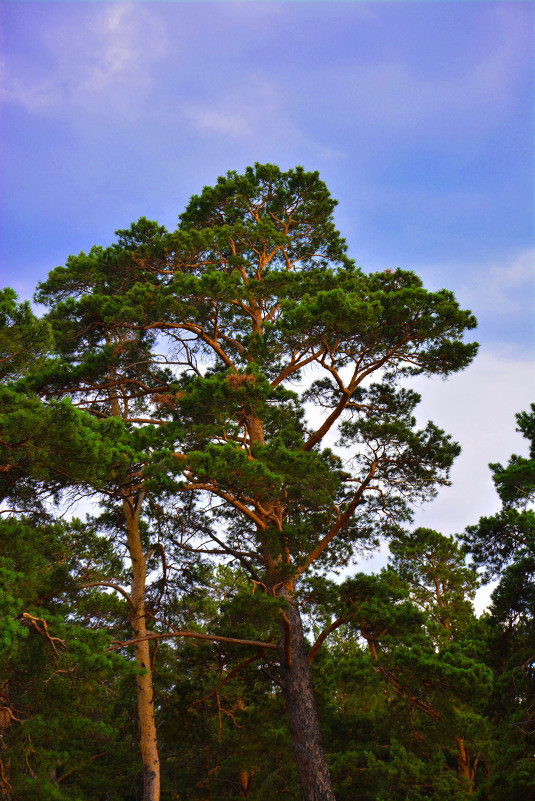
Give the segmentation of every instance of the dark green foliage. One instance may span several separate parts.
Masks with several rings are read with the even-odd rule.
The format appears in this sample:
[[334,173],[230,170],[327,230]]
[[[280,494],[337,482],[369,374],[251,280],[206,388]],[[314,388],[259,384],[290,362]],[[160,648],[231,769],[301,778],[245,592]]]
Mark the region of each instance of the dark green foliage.
[[494,690],[486,713],[493,723],[495,740],[492,753],[493,767],[488,783],[478,797],[495,801],[535,797],[535,774],[533,770],[533,751],[535,732],[535,677],[533,669],[535,650],[535,518],[531,505],[534,497],[535,475],[535,405],[531,405],[531,413],[524,412],[517,415],[518,428],[530,443],[528,458],[512,455],[506,468],[500,464],[490,465],[496,487],[502,501],[502,511],[491,517],[481,518],[478,524],[466,529],[465,539],[475,561],[486,569],[486,578],[499,577],[499,583],[493,592],[488,623],[487,660],[494,672]]
[[439,642],[455,640],[466,628],[466,624],[473,616],[472,603],[478,583],[476,570],[465,565],[465,557],[462,550],[452,537],[446,537],[430,529],[418,528],[409,534],[393,540],[389,547],[393,555],[392,565],[400,577],[407,582],[411,598],[421,609],[425,610],[433,622],[430,629],[431,636]]
[[516,415],[519,430],[529,442],[529,458],[512,455],[506,468],[499,463],[489,465],[493,472],[493,479],[503,504],[502,510],[494,517],[482,517],[477,525],[468,527],[465,534],[465,540],[477,563],[486,566],[490,576],[513,560],[535,556],[535,518],[533,510],[529,506],[535,495],[535,404],[531,404],[531,413],[523,412]]
[[131,733],[125,738],[121,729],[128,721],[132,700],[125,691],[128,666],[121,657],[103,651],[110,638],[101,628],[105,623],[115,625],[117,611],[113,605],[99,604],[99,596],[92,596],[90,607],[77,603],[73,588],[79,576],[87,571],[87,564],[81,555],[84,551],[94,568],[102,569],[113,555],[81,525],[8,519],[0,521],[0,581],[2,644],[0,655],[2,720],[2,747],[0,751],[5,780],[12,786],[13,797],[21,800],[40,799],[44,801],[93,798],[122,800],[137,771]]
[[17,304],[15,293],[7,289],[0,294],[0,345],[1,351],[0,384],[0,499],[9,499],[16,504],[32,506],[41,491],[57,492],[63,488],[82,485],[104,489],[111,474],[133,458],[133,451],[125,441],[120,421],[101,421],[79,411],[68,399],[58,402],[43,403],[38,395],[28,387],[41,381],[36,377],[57,363],[51,356],[53,344],[52,331],[48,322],[34,318],[28,303]]

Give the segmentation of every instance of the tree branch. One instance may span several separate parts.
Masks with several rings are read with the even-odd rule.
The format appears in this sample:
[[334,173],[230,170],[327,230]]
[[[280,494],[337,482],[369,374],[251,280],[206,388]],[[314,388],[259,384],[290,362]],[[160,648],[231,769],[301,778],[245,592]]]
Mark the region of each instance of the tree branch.
[[344,512],[336,523],[324,537],[303,563],[298,567],[296,575],[301,575],[320,554],[325,550],[336,535],[348,522],[359,503],[364,492],[376,471],[378,463],[374,461],[370,470],[366,478],[362,483]]
[[113,589],[122,595],[128,603],[132,610],[134,610],[135,606],[129,594],[121,587],[117,584],[112,582],[102,581],[96,581],[90,582],[75,585],[80,588],[89,588],[98,586],[109,587]]
[[262,657],[261,653],[248,658],[239,664],[226,675],[220,682],[216,688],[203,697],[192,702],[185,708],[187,710],[196,705],[201,703],[220,691],[220,690],[227,682],[248,665]]
[[351,619],[348,617],[344,617],[336,620],[322,631],[309,651],[307,658],[308,664],[312,664],[311,663],[325,640],[329,635],[331,633],[339,627]]
[[116,650],[123,647],[145,641],[152,640],[157,640],[167,638],[182,637],[233,644],[246,645],[259,648],[266,648],[276,650],[277,646],[273,643],[251,640],[247,640],[216,635],[209,635],[198,632],[190,631],[179,631],[159,634],[153,633],[140,638],[137,638],[126,641],[112,641],[116,643],[105,650],[109,651]]

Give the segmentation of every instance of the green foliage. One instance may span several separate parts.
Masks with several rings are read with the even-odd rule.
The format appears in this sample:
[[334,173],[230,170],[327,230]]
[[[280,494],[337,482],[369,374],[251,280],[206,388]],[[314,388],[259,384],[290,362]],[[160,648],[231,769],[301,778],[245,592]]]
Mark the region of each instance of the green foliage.
[[531,405],[531,413],[523,412],[516,415],[518,429],[529,442],[529,458],[512,455],[506,468],[498,463],[489,465],[493,472],[493,479],[503,504],[502,510],[494,516],[481,518],[478,524],[467,528],[464,537],[477,563],[487,566],[489,575],[502,568],[513,559],[532,557],[535,553],[535,517],[532,509],[528,508],[534,497],[535,489],[535,404]]
[[466,628],[466,624],[473,616],[472,602],[478,585],[478,580],[476,570],[465,565],[465,557],[462,550],[452,537],[446,537],[433,530],[422,528],[417,528],[409,534],[393,540],[389,546],[393,556],[392,565],[400,577],[407,582],[411,599],[422,609],[428,613],[432,621],[430,633],[437,641],[449,641]]
[[[137,770],[130,743],[119,729],[128,719],[131,700],[125,692],[124,682],[129,670],[122,657],[103,651],[111,638],[97,627],[100,616],[113,623],[108,610],[99,610],[98,597],[93,597],[89,617],[82,604],[73,603],[72,589],[78,575],[87,570],[77,550],[89,552],[94,543],[79,522],[68,524],[9,518],[0,521],[1,629],[3,633],[0,657],[2,717],[0,722],[3,736],[0,754],[5,778],[12,787],[13,796],[24,801],[37,798],[49,801],[67,801],[84,798],[123,799],[125,790]],[[91,560],[99,560],[95,548]],[[110,788],[110,775],[116,777]]]
[[516,415],[519,429],[530,443],[528,458],[512,455],[507,466],[491,464],[494,482],[502,502],[502,509],[494,516],[481,518],[478,524],[467,528],[464,537],[476,563],[486,568],[486,579],[499,576],[499,582],[492,594],[492,602],[487,622],[487,661],[494,673],[494,686],[486,714],[494,725],[494,740],[490,759],[493,765],[488,781],[476,797],[501,801],[522,797],[529,799],[534,797],[535,779],[533,771],[533,706],[535,698],[533,663],[535,648],[535,519],[531,504],[534,496],[535,456],[535,404],[530,411]]

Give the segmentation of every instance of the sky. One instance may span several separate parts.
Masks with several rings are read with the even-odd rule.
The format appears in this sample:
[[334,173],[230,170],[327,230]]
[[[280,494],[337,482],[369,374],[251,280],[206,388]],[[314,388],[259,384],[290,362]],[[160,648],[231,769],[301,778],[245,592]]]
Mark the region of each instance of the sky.
[[533,320],[535,260],[534,143],[534,77],[535,3],[476,0],[444,2],[267,2],[4,2],[1,8],[3,28],[1,284],[13,286],[22,298],[31,298],[37,282],[72,253],[113,242],[114,231],[145,215],[172,229],[188,199],[230,169],[240,171],[256,161],[317,170],[338,202],[336,221],[357,264],[367,271],[402,268],[416,271],[430,290],[445,287],[478,316],[480,353],[472,366],[447,382],[419,380],[422,422],[431,419],[451,433],[464,449],[453,470],[453,485],[417,514],[416,522],[452,534],[499,508],[487,464],[526,451],[513,415],[535,401]]

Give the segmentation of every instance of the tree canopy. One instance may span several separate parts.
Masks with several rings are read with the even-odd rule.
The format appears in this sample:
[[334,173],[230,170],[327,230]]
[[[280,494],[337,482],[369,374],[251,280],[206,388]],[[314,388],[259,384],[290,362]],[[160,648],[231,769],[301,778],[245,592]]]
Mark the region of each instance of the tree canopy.
[[[317,173],[257,164],[240,174],[232,171],[191,199],[173,232],[144,217],[118,233],[115,243],[70,257],[37,287],[36,299],[49,310],[40,320],[7,289],[1,294],[2,491],[9,504],[2,519],[5,647],[0,791],[5,799],[30,797],[32,787],[45,799],[107,798],[134,799],[249,797],[258,801],[280,795],[314,801],[333,799],[461,799],[491,790],[499,800],[500,742],[516,754],[522,750],[514,737],[500,738],[500,685],[531,647],[530,591],[523,584],[524,620],[507,652],[508,670],[496,661],[505,618],[499,609],[517,573],[508,566],[490,618],[476,618],[471,605],[478,578],[454,539],[426,529],[410,530],[414,504],[429,501],[444,484],[460,446],[432,422],[418,428],[414,411],[421,398],[409,385],[415,375],[446,377],[470,365],[478,346],[463,338],[477,323],[448,290],[428,291],[415,273],[399,269],[368,273],[354,264],[334,223],[335,202]],[[514,557],[529,565],[529,502],[533,494],[532,455],[493,467],[505,512],[468,533],[476,561],[495,543],[488,568],[501,571]],[[349,564],[385,539],[391,543],[391,564],[379,575],[347,574]],[[74,494],[91,500],[94,511],[83,521],[55,521],[53,504]],[[78,734],[61,724],[74,691]],[[508,787],[529,787],[527,762]],[[533,416],[519,415],[519,426],[530,437]],[[44,735],[51,705],[53,722],[54,745]],[[528,678],[517,712],[524,715],[530,688]],[[32,582],[22,581],[25,560],[34,566]]]

